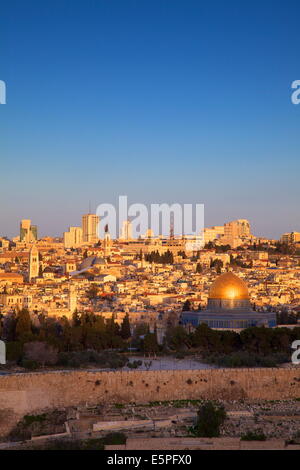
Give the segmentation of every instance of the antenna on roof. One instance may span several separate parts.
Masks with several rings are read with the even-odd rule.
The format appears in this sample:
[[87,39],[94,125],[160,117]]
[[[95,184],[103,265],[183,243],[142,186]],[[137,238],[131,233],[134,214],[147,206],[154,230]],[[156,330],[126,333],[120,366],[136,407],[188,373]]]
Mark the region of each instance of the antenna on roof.
[[89,212],[87,213],[91,214],[91,202],[89,199]]
[[170,235],[169,237],[172,241],[174,238],[174,212],[171,212],[170,217]]

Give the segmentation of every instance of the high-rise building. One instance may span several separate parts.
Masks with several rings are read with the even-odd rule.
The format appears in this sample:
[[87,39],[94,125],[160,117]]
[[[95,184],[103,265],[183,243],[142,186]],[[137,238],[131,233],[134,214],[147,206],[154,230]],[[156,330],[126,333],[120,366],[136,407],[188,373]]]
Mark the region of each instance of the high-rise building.
[[127,220],[128,221],[123,221],[120,237],[120,239],[127,240],[133,239],[132,238],[132,226],[131,222]]
[[29,274],[28,276],[30,281],[35,278],[39,276],[39,255],[38,250],[34,244],[30,250],[29,255]]
[[31,220],[27,219],[22,219],[20,225],[20,241],[22,242],[29,243],[33,242],[37,240],[37,226],[35,225],[31,225]]
[[214,227],[204,228],[203,233],[204,239],[204,243],[207,243],[212,242],[217,239],[223,236],[224,236],[224,226],[212,226]]
[[100,217],[94,214],[86,214],[82,216],[82,239],[83,243],[91,243],[91,244],[95,243],[99,240],[98,231],[98,225],[100,221]]
[[68,232],[64,232],[64,247],[67,248],[76,248],[81,246],[83,237],[83,231],[81,227],[69,227],[69,231]]
[[289,232],[291,233],[286,233],[281,236],[280,241],[283,243],[291,244],[294,243],[299,243],[300,241],[300,233],[298,232]]
[[250,224],[248,220],[244,219],[239,219],[224,224],[224,236],[219,239],[220,243],[225,245],[228,244],[233,248],[237,247],[245,242],[249,241],[254,238],[251,234]]

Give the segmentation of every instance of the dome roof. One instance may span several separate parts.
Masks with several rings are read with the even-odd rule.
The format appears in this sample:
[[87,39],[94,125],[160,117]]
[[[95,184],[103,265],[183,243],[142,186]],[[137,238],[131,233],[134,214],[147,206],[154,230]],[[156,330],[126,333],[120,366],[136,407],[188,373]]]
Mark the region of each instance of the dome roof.
[[209,299],[249,299],[248,289],[246,283],[241,279],[237,276],[231,272],[226,272],[228,273],[223,274],[216,279],[212,285],[210,289],[209,295]]
[[96,257],[94,260],[93,265],[105,265],[106,263],[105,259],[104,258]]
[[80,265],[80,270],[87,269],[89,269],[97,265],[105,265],[106,263],[106,261],[102,258],[94,256],[90,256],[90,257],[84,259]]

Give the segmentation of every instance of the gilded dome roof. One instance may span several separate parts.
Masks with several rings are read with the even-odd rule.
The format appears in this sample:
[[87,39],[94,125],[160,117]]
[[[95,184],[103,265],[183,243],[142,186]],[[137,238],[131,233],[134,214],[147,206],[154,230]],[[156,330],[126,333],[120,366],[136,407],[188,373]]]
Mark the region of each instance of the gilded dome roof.
[[249,299],[248,289],[246,283],[241,279],[237,276],[231,272],[226,273],[221,275],[215,280],[210,289],[209,296],[210,299]]

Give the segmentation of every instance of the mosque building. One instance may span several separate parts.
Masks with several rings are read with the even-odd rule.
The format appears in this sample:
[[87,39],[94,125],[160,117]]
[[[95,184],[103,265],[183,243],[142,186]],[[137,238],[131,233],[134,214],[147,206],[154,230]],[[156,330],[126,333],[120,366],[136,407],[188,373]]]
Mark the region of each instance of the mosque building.
[[250,302],[247,285],[243,280],[231,272],[227,272],[219,276],[212,285],[210,289],[207,307],[205,310],[197,311],[182,311],[180,324],[185,325],[191,325],[195,327],[202,323],[206,323],[209,327],[217,329],[242,329],[254,326],[276,327],[276,312],[258,312],[253,309]]

